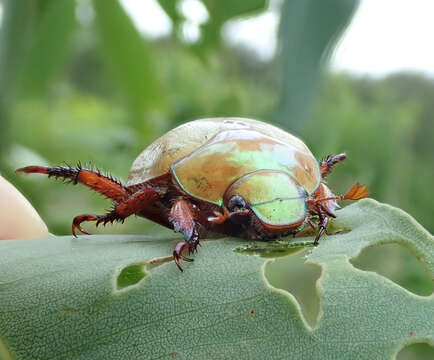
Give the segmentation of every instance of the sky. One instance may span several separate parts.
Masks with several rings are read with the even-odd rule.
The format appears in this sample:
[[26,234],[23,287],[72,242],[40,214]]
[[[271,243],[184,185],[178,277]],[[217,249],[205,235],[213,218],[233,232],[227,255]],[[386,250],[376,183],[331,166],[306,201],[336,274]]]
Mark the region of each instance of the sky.
[[[332,70],[349,72],[360,75],[383,76],[394,72],[407,70],[421,72],[434,77],[434,0],[361,0],[360,5],[350,25],[341,40],[332,58],[330,66]],[[277,8],[282,0],[270,0],[270,9],[265,13],[257,17],[229,22],[223,29],[223,37],[229,44],[245,46],[254,50],[259,58],[266,61],[274,55],[276,47],[276,36],[279,19]],[[155,1],[120,0],[130,14],[137,26],[145,35],[150,37],[167,36],[172,30],[170,21]],[[196,0],[182,0],[180,10],[188,19],[183,29],[183,37],[192,43],[200,37],[199,25],[207,20],[208,14],[202,4]]]

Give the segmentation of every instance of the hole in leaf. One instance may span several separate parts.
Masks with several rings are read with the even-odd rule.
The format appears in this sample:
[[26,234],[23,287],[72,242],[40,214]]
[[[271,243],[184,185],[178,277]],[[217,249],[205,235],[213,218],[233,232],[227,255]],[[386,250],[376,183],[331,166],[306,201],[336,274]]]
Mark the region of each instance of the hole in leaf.
[[256,242],[252,242],[246,245],[239,246],[233,250],[236,252],[245,255],[258,255],[265,258],[273,258],[286,257],[286,256],[298,253],[304,250],[305,247],[312,247],[314,246],[312,241],[290,241],[290,242],[283,240],[276,240],[278,241]]
[[428,296],[432,294],[434,290],[434,284],[428,275],[423,265],[409,249],[399,244],[386,244],[369,247],[364,249],[359,256],[350,261],[357,268],[367,271],[373,271],[389,279],[409,291],[421,296]]
[[434,359],[434,347],[433,347],[426,343],[416,343],[414,344],[408,345],[401,349],[397,355],[395,360],[409,360],[430,359]]
[[147,274],[145,270],[146,265],[142,264],[134,264],[126,267],[122,269],[117,278],[117,289],[120,290],[125,289],[125,288],[136,284],[146,276]]
[[123,290],[136,284],[140,282],[144,277],[148,276],[159,266],[168,262],[173,261],[173,256],[166,256],[168,257],[155,258],[146,263],[138,263],[129,265],[122,269],[118,275],[116,281],[116,287],[118,291]]
[[320,300],[316,290],[315,282],[319,279],[321,273],[321,269],[318,265],[305,264],[305,251],[300,252],[277,260],[268,264],[265,269],[265,275],[267,279],[272,286],[289,292],[296,298],[301,308],[302,314],[309,325],[313,328],[316,324],[320,308]]

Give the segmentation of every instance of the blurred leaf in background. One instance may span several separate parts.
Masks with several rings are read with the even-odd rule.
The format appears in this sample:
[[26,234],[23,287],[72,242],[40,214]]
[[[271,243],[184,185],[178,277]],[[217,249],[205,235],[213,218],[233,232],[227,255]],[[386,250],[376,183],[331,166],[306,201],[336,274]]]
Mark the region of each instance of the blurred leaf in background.
[[282,76],[279,111],[276,118],[277,122],[297,132],[304,133],[305,128],[304,123],[311,109],[311,105],[320,86],[324,69],[336,44],[342,32],[349,23],[358,4],[359,0],[325,0],[320,2],[313,0],[293,0],[284,2],[282,9],[279,37],[281,48],[280,64]]

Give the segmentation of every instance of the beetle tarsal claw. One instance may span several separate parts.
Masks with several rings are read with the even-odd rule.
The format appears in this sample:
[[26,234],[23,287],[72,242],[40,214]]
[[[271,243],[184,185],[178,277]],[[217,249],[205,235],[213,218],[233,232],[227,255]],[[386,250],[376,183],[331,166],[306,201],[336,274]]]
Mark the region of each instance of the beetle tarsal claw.
[[188,249],[189,253],[189,254],[193,254],[198,244],[185,242],[181,242],[176,245],[176,246],[173,252],[173,256],[175,263],[180,271],[184,271],[183,270],[181,266],[180,261],[192,262],[195,260],[182,255],[183,252]]

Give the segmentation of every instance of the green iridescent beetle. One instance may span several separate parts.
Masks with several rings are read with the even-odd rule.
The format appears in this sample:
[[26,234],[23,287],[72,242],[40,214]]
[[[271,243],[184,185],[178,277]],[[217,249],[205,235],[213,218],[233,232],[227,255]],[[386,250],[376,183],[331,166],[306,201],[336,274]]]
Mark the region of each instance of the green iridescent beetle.
[[[335,217],[336,200],[358,200],[370,194],[365,187],[356,183],[345,196],[335,196],[322,181],[335,164],[345,159],[346,155],[327,156],[319,164],[302,140],[276,127],[256,120],[237,118],[216,118],[198,120],[186,123],[168,132],[145,149],[133,163],[127,186],[112,178],[82,167],[58,166],[54,167],[29,166],[16,171],[27,173],[41,173],[58,178],[70,179],[74,183],[80,183],[109,198],[114,202],[113,210],[105,215],[84,214],[74,218],[72,228],[74,235],[76,230],[88,235],[79,225],[85,221],[95,221],[96,225],[109,222],[120,221],[133,214],[149,219],[183,234],[185,241],[178,243],[173,252],[174,260],[181,271],[180,261],[194,261],[183,255],[184,251],[195,252],[200,238],[213,233],[266,240],[298,232],[305,223],[318,228],[315,244],[325,230],[330,217]],[[319,219],[316,225],[310,220],[314,216]]]

